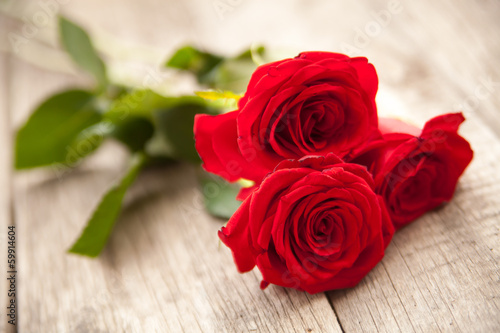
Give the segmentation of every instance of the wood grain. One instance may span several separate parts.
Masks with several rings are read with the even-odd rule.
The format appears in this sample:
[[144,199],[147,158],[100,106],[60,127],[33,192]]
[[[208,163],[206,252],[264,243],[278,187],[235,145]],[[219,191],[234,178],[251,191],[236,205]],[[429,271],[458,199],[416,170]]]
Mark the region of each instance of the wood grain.
[[[432,116],[462,109],[468,119],[460,131],[470,141],[475,153],[474,160],[462,177],[453,200],[441,209],[427,214],[413,224],[397,233],[382,262],[356,289],[328,293],[344,330],[369,332],[378,331],[460,331],[475,332],[496,331],[500,325],[500,267],[499,241],[500,199],[499,175],[500,147],[498,132],[500,132],[498,91],[500,79],[497,63],[500,47],[497,39],[489,41],[487,31],[498,24],[492,20],[480,23],[492,14],[487,9],[489,5],[492,12],[498,13],[498,4],[487,3],[481,8],[463,5],[460,11],[452,4],[440,2],[432,11],[420,2],[404,3],[413,14],[402,21],[396,21],[390,28],[405,38],[395,38],[386,45],[390,49],[388,58],[378,68],[382,83],[378,101],[380,114],[400,116],[421,125]],[[393,55],[400,50],[406,53],[403,62],[393,66],[404,73],[395,75],[389,71],[391,64],[397,61]],[[424,20],[427,25],[418,27],[428,33],[416,33],[406,28]],[[453,12],[446,21],[438,13]],[[463,34],[453,29],[462,24]],[[433,38],[439,38],[440,44],[432,44]],[[415,45],[411,48],[406,44],[410,42]],[[429,50],[424,50],[430,45],[434,46]],[[440,31],[434,36],[431,31]]]
[[[356,35],[392,5],[390,1],[366,1],[349,3],[338,1],[237,1],[222,17],[214,9],[214,2],[190,1],[118,1],[72,1],[59,9],[86,26],[93,33],[114,74],[144,76],[146,70],[133,62],[133,55],[150,55],[141,61],[151,67],[185,41],[224,53],[234,53],[255,41],[295,50],[317,49],[339,51],[347,44],[356,48],[352,54],[366,55],[378,70],[380,85],[377,100],[380,114],[400,116],[421,125],[433,115],[463,109],[468,119],[460,131],[472,144],[476,156],[460,182],[453,201],[398,232],[384,259],[356,288],[313,296],[272,286],[263,292],[258,289],[259,273],[237,274],[228,249],[218,244],[216,232],[223,222],[210,217],[204,212],[191,168],[181,165],[166,169],[150,169],[141,176],[127,196],[125,209],[102,256],[95,260],[65,254],[101,195],[123,169],[127,154],[117,143],[106,146],[76,170],[58,179],[53,170],[18,173],[14,183],[14,218],[18,226],[21,266],[19,332],[167,332],[244,332],[358,332],[437,331],[490,332],[500,328],[500,270],[499,265],[500,167],[500,66],[500,41],[494,32],[499,30],[500,2],[491,1],[400,2],[401,10],[391,14],[380,31],[371,35],[364,44],[356,42]],[[3,105],[8,101],[10,115],[0,114],[15,129],[39,101],[49,94],[64,87],[87,84],[88,80],[64,68],[54,73],[63,54],[56,48],[55,33],[48,27],[40,31],[21,54],[13,53],[8,65],[11,76],[0,83]],[[3,8],[11,20],[37,11],[38,2],[19,1]],[[0,184],[9,183],[8,159],[0,158]],[[1,189],[0,206],[8,207],[9,190]],[[10,140],[9,130],[0,130],[1,146]],[[0,223],[11,220],[6,210],[1,210]],[[19,21],[10,31],[19,31]],[[109,46],[121,46],[119,53]]]
[[[8,259],[7,245],[8,239],[8,226],[15,225],[11,215],[11,154],[12,148],[11,133],[8,108],[9,106],[9,97],[8,80],[1,80],[0,83],[0,190],[0,243],[2,256],[0,258],[0,269],[2,273],[2,278],[0,284],[0,290],[2,310],[2,319],[0,323],[0,332],[15,332],[15,326],[8,324],[3,309],[10,305],[11,298],[8,295],[9,286],[6,279],[11,275],[6,272],[9,270],[7,261]],[[0,72],[3,77],[8,77],[9,73],[9,64],[10,56],[0,52]]]

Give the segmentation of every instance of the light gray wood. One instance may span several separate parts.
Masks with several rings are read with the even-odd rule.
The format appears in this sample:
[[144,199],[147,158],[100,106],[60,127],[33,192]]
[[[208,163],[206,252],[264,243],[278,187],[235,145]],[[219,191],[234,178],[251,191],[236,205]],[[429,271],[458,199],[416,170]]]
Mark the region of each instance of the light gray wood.
[[[500,41],[494,32],[499,31],[500,2],[442,1],[401,2],[384,27],[363,45],[355,42],[357,31],[376,21],[373,14],[390,8],[392,1],[366,1],[349,3],[342,1],[224,1],[234,5],[220,17],[212,1],[106,1],[72,1],[60,7],[62,11],[90,29],[112,69],[113,77],[133,75],[141,81],[146,72],[137,63],[154,66],[176,47],[188,41],[224,53],[234,53],[256,41],[290,50],[324,50],[341,51],[348,45],[358,48],[349,54],[367,56],[379,72],[380,87],[377,99],[380,115],[397,115],[421,125],[436,114],[463,109],[468,119],[460,130],[475,149],[475,159],[462,178],[453,201],[397,233],[384,259],[356,288],[312,296],[274,286],[260,292],[258,272],[242,275],[236,272],[228,249],[218,245],[216,230],[223,224],[204,213],[191,169],[182,166],[145,172],[129,192],[125,209],[101,258],[91,260],[63,253],[79,233],[100,196],[124,168],[127,155],[117,144],[109,144],[77,170],[59,179],[52,170],[17,173],[15,178],[14,201],[21,253],[20,303],[22,314],[19,332],[196,331],[323,332],[424,331],[496,331],[500,325],[499,217],[500,103]],[[22,54],[12,54],[9,71],[13,74],[3,92],[8,94],[12,129],[21,124],[31,109],[48,94],[71,85],[87,84],[89,79],[69,74],[66,65],[56,74],[61,55],[49,26],[36,35]],[[11,1],[4,11],[17,18],[36,11],[39,2]],[[0,204],[7,203],[8,191],[1,190]],[[146,57],[134,62],[134,56]]]
[[[8,109],[9,105],[9,88],[8,90],[9,64],[10,56],[0,52],[0,72],[3,79],[0,82],[0,240],[1,254],[0,269],[2,276],[0,284],[0,290],[2,310],[2,319],[0,323],[0,332],[15,332],[15,326],[8,324],[5,308],[10,305],[10,300],[12,299],[9,295],[10,283],[6,280],[11,274],[6,272],[11,270],[8,266],[8,226],[15,225],[11,215],[11,155],[12,149],[11,132]],[[19,313],[19,309],[17,309],[17,316]],[[17,287],[20,285],[17,280]]]
[[498,170],[500,166],[500,144],[498,138],[500,131],[499,93],[500,73],[497,66],[500,53],[499,40],[489,34],[490,29],[500,26],[492,13],[499,14],[498,3],[485,3],[481,6],[474,6],[469,2],[441,2],[433,4],[432,10],[425,2],[404,2],[405,10],[411,13],[387,27],[395,38],[386,41],[386,51],[375,56],[381,84],[378,100],[380,114],[395,115],[421,125],[432,116],[448,112],[463,110],[467,119],[460,131],[470,141],[475,153],[473,161],[462,178],[452,202],[442,208],[427,214],[408,227],[397,233],[382,262],[356,289],[327,293],[345,331],[381,332],[388,331],[454,331],[477,332],[496,331],[500,326],[500,266],[499,241],[500,191]]

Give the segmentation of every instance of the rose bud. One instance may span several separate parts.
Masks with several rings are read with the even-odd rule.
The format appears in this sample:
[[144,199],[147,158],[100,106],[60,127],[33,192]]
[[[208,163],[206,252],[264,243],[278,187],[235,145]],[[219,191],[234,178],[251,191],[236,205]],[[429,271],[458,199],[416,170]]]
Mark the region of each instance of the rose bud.
[[229,221],[219,232],[219,237],[232,251],[235,262],[240,273],[250,271],[257,265],[263,276],[262,289],[270,283],[314,293],[335,289],[353,287],[381,260],[394,232],[382,199],[374,191],[373,179],[363,166],[344,162],[333,154],[325,156],[310,156],[297,160],[286,160],[280,163],[245,200]]
[[194,129],[197,150],[207,171],[217,174],[231,182],[243,177],[259,183],[281,160],[299,158],[308,155],[323,155],[332,152],[341,157],[360,149],[369,139],[379,136],[375,100],[378,84],[376,71],[366,58],[351,58],[341,54],[325,52],[305,52],[296,57],[262,65],[253,73],[246,92],[238,104],[238,110],[216,116],[196,115]]
[[460,176],[471,161],[473,156],[473,152],[468,142],[457,133],[458,127],[465,119],[461,113],[454,113],[436,117],[427,122],[422,130],[398,120],[381,118],[379,120],[383,140],[373,144],[374,148],[357,157],[352,161],[365,165],[373,172],[376,186],[376,192],[384,198],[394,226],[398,229],[411,222],[426,212],[451,199]]

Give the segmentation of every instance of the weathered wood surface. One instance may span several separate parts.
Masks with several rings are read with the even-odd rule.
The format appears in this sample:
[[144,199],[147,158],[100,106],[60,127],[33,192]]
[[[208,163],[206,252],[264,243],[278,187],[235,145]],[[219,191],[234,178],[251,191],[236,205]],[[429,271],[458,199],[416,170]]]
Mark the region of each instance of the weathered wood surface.
[[[499,218],[500,214],[500,110],[500,39],[494,34],[500,27],[498,2],[442,1],[404,2],[393,8],[390,1],[366,1],[353,4],[337,1],[292,2],[288,1],[223,1],[232,9],[219,15],[211,1],[108,1],[72,1],[60,6],[64,13],[85,25],[96,36],[99,48],[106,54],[115,78],[140,78],[177,46],[188,41],[226,53],[234,53],[255,41],[299,50],[316,49],[339,51],[351,46],[351,53],[366,55],[375,65],[381,78],[378,99],[380,114],[401,116],[420,124],[433,115],[463,108],[468,119],[461,131],[475,149],[475,159],[462,178],[453,201],[397,233],[384,259],[356,288],[313,296],[273,286],[262,292],[258,289],[259,273],[237,274],[228,249],[219,246],[216,232],[222,222],[209,217],[202,209],[192,170],[183,166],[145,171],[129,193],[125,209],[102,256],[95,260],[64,254],[102,194],[123,168],[126,154],[119,146],[110,144],[77,169],[59,179],[53,170],[26,172],[15,175],[10,196],[11,178],[9,169],[10,133],[46,95],[70,85],[87,84],[55,47],[53,28],[45,26],[15,54],[2,35],[1,75],[0,176],[0,227],[14,223],[18,228],[20,332],[196,332],[243,331],[276,332],[439,331],[490,332],[500,328]],[[39,10],[39,2],[11,1],[2,7],[9,31],[19,32],[24,23],[16,18]],[[372,24],[374,12],[398,8],[385,22],[385,26],[362,43],[356,31]],[[13,202],[14,215],[10,216],[9,201]],[[133,59],[140,56],[141,67]]]
[[[6,280],[9,274],[5,273],[9,270],[7,265],[8,255],[6,249],[8,237],[8,226],[12,225],[11,212],[11,204],[10,200],[11,186],[10,177],[11,171],[10,167],[11,163],[11,152],[10,127],[7,98],[9,93],[7,80],[1,80],[0,83],[0,190],[0,243],[2,247],[0,259],[0,269],[2,273],[0,285],[1,294],[2,320],[0,323],[0,332],[13,332],[14,327],[9,327],[4,311],[5,307],[9,305],[8,290],[10,287]],[[8,71],[8,65],[9,57],[4,54],[0,54],[0,72],[2,75]]]

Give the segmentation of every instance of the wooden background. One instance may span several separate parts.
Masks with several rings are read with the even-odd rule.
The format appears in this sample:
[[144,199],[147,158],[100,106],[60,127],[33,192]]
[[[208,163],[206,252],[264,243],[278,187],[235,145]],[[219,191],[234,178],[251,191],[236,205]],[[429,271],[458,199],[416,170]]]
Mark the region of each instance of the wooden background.
[[[500,274],[499,269],[500,165],[500,1],[366,1],[354,2],[323,0],[304,1],[226,0],[195,1],[155,0],[63,0],[15,1],[0,2],[0,225],[1,251],[5,254],[7,225],[17,226],[19,332],[332,332],[419,331],[491,332],[500,330]],[[397,233],[384,259],[356,288],[312,295],[274,286],[259,290],[259,273],[237,274],[228,248],[220,247],[215,233],[224,222],[210,217],[204,212],[192,169],[181,166],[146,171],[134,185],[107,248],[98,259],[92,260],[64,253],[80,232],[101,195],[123,169],[127,153],[116,144],[108,144],[77,169],[60,177],[51,169],[17,173],[12,172],[12,134],[38,103],[54,92],[67,87],[89,85],[89,78],[77,71],[57,45],[54,10],[60,11],[88,29],[106,60],[114,80],[142,84],[148,75],[155,75],[155,88],[189,92],[191,82],[159,68],[159,64],[177,47],[187,42],[230,55],[257,41],[282,50],[332,50],[367,56],[379,72],[380,86],[377,98],[380,114],[401,116],[421,125],[431,116],[462,109],[468,119],[460,131],[471,143],[476,155],[460,182],[453,201]],[[26,43],[14,45],[8,39],[13,34],[26,37]],[[6,323],[3,309],[0,330],[13,331]],[[1,278],[2,305],[7,287]],[[0,261],[2,272],[6,271],[4,258]],[[369,36],[360,37],[360,31],[368,31]],[[379,13],[393,9],[390,16]]]

